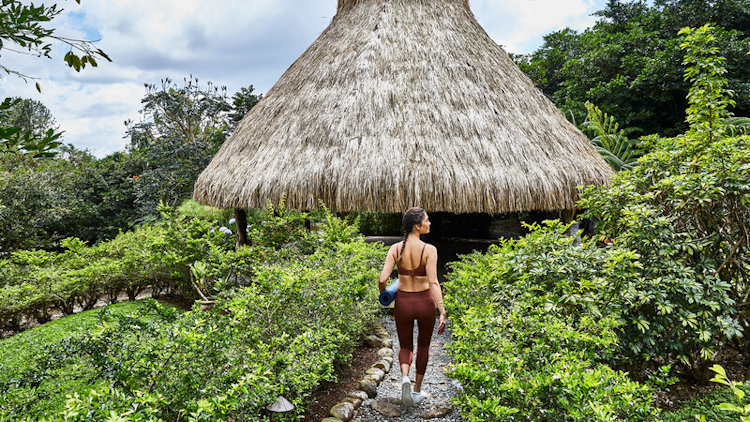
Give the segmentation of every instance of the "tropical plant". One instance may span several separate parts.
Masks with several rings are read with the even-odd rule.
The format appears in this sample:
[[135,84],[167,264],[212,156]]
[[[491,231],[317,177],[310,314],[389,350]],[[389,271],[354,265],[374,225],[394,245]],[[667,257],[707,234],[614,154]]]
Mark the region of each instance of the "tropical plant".
[[531,54],[513,57],[539,88],[565,112],[573,112],[579,122],[586,116],[585,101],[590,101],[611,115],[616,116],[622,127],[641,127],[646,134],[657,133],[663,136],[675,136],[687,130],[684,120],[690,83],[683,79],[682,53],[677,31],[686,26],[698,27],[709,22],[715,27],[716,45],[723,56],[728,58],[726,75],[730,88],[737,93],[735,114],[750,116],[750,55],[746,54],[750,48],[750,11],[747,0],[667,0],[645,1],[608,0],[596,15],[597,22],[587,30],[577,31],[568,28],[545,35],[543,45]]
[[729,117],[725,119],[730,131],[733,136],[746,135],[750,135],[750,117]]
[[[717,409],[737,414],[740,422],[750,422],[750,404],[745,404],[744,400],[746,392],[739,388],[739,385],[728,377],[726,371],[721,365],[716,364],[711,367],[711,370],[717,375],[710,381],[725,385],[731,390],[736,400],[736,404],[724,402],[716,405]],[[696,415],[696,419],[701,422],[707,422],[705,415]]]
[[211,288],[211,283],[208,277],[208,266],[205,262],[199,261],[190,264],[191,283],[195,290],[204,301],[209,301],[207,295],[211,294],[207,291]]
[[587,117],[582,126],[593,135],[591,142],[604,159],[615,171],[619,171],[632,168],[641,154],[636,140],[632,140],[627,137],[631,134],[641,130],[633,127],[620,129],[614,117],[603,112],[593,104],[587,101],[585,104],[587,112]]
[[[725,121],[732,101],[725,77],[724,60],[719,56],[712,27],[705,26],[695,29],[683,28],[681,46],[685,51],[686,77],[691,83],[686,120],[691,127],[685,134],[674,138],[644,137],[650,151],[632,170],[617,173],[609,186],[590,188],[583,193],[579,207],[587,209],[586,216],[596,219],[599,239],[614,238],[614,247],[627,248],[646,258],[639,288],[633,291],[633,326],[622,327],[625,344],[639,345],[632,352],[620,351],[632,363],[656,357],[669,363],[675,358],[687,373],[702,381],[706,379],[708,368],[717,351],[730,340],[742,337],[743,326],[750,316],[746,308],[750,287],[748,268],[750,263],[750,211],[747,206],[750,201],[750,136],[731,137]],[[649,324],[638,327],[639,315]]]

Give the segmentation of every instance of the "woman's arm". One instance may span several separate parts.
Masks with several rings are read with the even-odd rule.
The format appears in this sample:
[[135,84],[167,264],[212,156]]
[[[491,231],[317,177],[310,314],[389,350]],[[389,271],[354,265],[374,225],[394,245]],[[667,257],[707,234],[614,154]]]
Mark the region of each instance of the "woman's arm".
[[440,317],[438,329],[438,334],[440,334],[444,331],[447,319],[445,308],[443,304],[443,300],[442,291],[437,276],[437,259],[438,261],[437,249],[429,244],[426,263],[426,270],[431,294],[440,314]]
[[391,246],[387,254],[386,260],[378,282],[378,286],[381,293],[385,290],[387,282],[395,266],[394,247],[397,247],[397,244]]

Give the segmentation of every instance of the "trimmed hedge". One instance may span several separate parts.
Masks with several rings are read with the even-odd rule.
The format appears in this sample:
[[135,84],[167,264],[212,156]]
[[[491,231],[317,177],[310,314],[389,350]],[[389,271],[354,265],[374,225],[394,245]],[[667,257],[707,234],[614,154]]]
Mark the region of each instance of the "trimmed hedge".
[[43,323],[50,320],[49,308],[58,308],[66,315],[72,314],[75,308],[92,309],[100,298],[108,299],[109,303],[114,303],[120,293],[126,292],[130,300],[134,300],[139,293],[151,287],[155,294],[166,292],[179,292],[191,295],[189,280],[189,265],[207,255],[211,249],[225,251],[232,246],[231,238],[218,231],[212,232],[212,223],[204,220],[179,218],[169,207],[162,209],[165,220],[158,224],[142,226],[133,231],[119,234],[115,239],[89,247],[77,238],[63,239],[64,252],[58,253],[38,250],[13,252],[8,259],[0,261],[0,326],[17,329],[22,318],[34,320]]

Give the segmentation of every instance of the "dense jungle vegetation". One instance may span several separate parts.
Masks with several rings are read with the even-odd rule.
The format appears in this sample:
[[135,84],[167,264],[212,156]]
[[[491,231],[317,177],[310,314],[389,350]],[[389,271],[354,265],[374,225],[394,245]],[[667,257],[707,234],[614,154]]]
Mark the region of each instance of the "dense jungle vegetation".
[[[603,155],[607,158],[606,137],[626,144],[643,155],[622,166],[610,185],[585,189],[578,205],[586,217],[597,221],[595,236],[579,240],[561,235],[566,228],[556,221],[530,227],[531,233],[520,240],[505,240],[484,254],[472,254],[453,264],[446,301],[455,324],[450,349],[456,361],[452,374],[463,386],[457,401],[466,420],[571,420],[745,420],[750,414],[742,384],[736,384],[717,361],[746,353],[747,302],[750,277],[750,138],[731,124],[729,110],[736,104],[718,42],[721,32],[708,25],[682,29],[676,42],[683,51],[684,79],[689,85],[685,122],[688,130],[674,137],[650,135],[631,142],[615,124],[610,132],[602,129],[613,120],[589,103],[585,127],[596,129]],[[660,412],[654,394],[678,383],[704,384],[709,380],[729,386],[733,394],[710,397],[704,405],[689,404],[677,412]]]
[[715,44],[721,56],[726,58],[728,89],[735,91],[735,116],[750,116],[750,56],[746,54],[750,48],[750,3],[746,0],[656,0],[652,2],[608,0],[606,6],[594,14],[599,18],[593,27],[583,31],[565,29],[545,35],[543,46],[530,54],[513,56],[516,62],[545,94],[570,118],[580,124],[587,116],[585,103],[589,101],[616,118],[622,126],[635,128],[637,135],[658,134],[664,136],[674,136],[686,132],[685,112],[690,82],[684,79],[683,52],[680,47],[679,29],[686,27],[698,27],[708,24],[715,26]]

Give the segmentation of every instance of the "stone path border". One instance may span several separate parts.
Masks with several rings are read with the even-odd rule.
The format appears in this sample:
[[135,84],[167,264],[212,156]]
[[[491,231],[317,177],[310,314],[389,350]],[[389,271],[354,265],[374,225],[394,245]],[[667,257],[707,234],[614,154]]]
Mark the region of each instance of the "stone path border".
[[356,414],[356,412],[365,401],[376,396],[377,392],[378,384],[384,379],[385,375],[390,369],[393,362],[393,342],[390,334],[378,321],[373,326],[373,334],[366,337],[365,341],[368,346],[375,347],[381,347],[378,351],[378,360],[366,371],[365,375],[359,383],[360,390],[350,391],[343,400],[332,407],[330,411],[330,417],[323,419],[323,422],[349,422]]
[[[427,396],[427,400],[410,409],[400,403],[400,386],[401,374],[397,359],[394,364],[394,351],[399,349],[395,325],[392,315],[383,316],[374,326],[373,333],[365,339],[369,346],[381,347],[378,351],[379,359],[366,373],[359,384],[360,390],[352,391],[339,403],[333,406],[329,416],[322,422],[338,422],[411,421],[428,419],[435,422],[458,422],[463,421],[458,411],[449,400],[457,394],[457,388],[444,373],[450,363],[450,357],[445,354],[443,348],[450,340],[449,329],[440,336],[434,330],[430,350],[430,358],[422,390]],[[414,369],[412,365],[411,379],[414,380]]]

